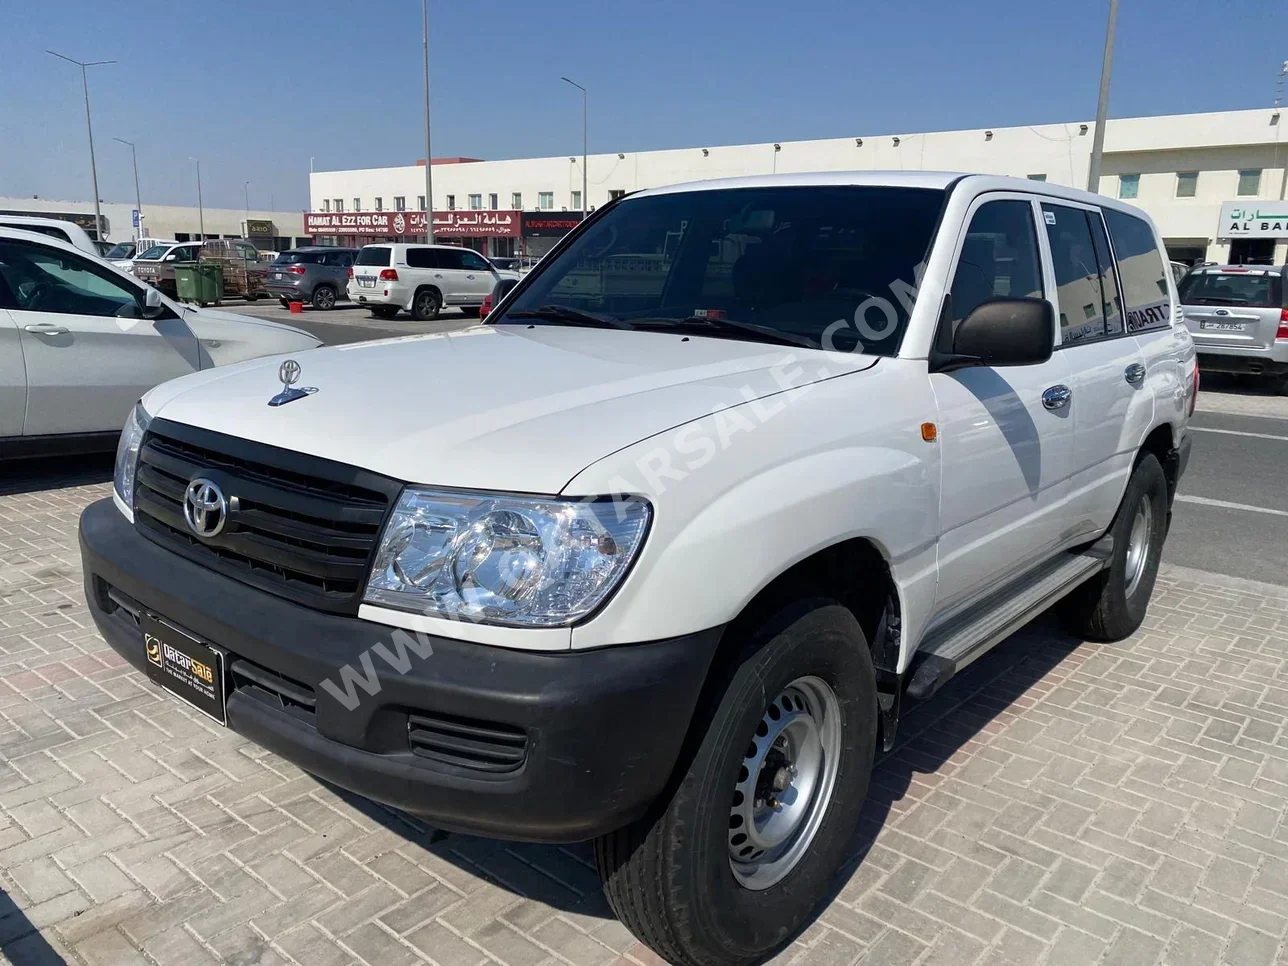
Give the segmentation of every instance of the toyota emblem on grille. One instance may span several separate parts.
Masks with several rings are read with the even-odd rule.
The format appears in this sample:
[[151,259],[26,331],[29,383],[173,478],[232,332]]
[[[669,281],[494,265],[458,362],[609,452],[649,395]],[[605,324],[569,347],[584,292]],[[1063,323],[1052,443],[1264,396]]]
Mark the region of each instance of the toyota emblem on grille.
[[217,536],[223,529],[227,520],[228,508],[227,500],[217,484],[208,479],[198,478],[189,483],[185,492],[184,503],[184,516],[189,527],[197,536],[207,539]]
[[281,392],[271,398],[268,404],[271,407],[278,407],[306,396],[314,394],[318,391],[316,387],[309,387],[293,388],[299,380],[301,372],[301,365],[295,359],[287,359],[281,363],[278,375],[283,387]]

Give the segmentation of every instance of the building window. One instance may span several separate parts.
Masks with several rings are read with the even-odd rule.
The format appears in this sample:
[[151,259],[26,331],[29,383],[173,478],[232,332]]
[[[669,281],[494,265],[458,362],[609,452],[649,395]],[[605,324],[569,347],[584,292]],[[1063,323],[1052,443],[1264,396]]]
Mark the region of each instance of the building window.
[[331,203],[330,199],[324,199],[322,203],[322,211],[326,212],[330,212],[331,208]]
[[426,197],[422,195],[418,197],[418,209],[422,211],[426,210]]
[[582,202],[582,195],[581,191],[571,191],[571,206],[573,210],[581,210]]
[[478,210],[482,208],[482,194],[471,194],[468,197],[470,210]]
[[446,204],[448,210],[455,210],[456,206],[455,201],[455,194],[448,194],[446,197]]
[[405,196],[394,196],[394,205],[396,211],[406,211],[406,205]]
[[624,197],[625,193],[625,189],[610,189],[608,193],[610,200],[615,200]]
[[383,207],[383,196],[377,196],[374,200],[374,210],[379,212],[384,210]]
[[1198,175],[1198,172],[1178,172],[1176,186],[1176,197],[1181,198],[1192,198],[1196,196]]
[[362,206],[360,198],[355,197],[353,200],[353,211],[363,211]]
[[1037,182],[1046,182],[1048,176],[1044,173],[1035,173],[1033,174],[1028,174],[1026,179]]
[[1118,197],[1121,199],[1136,199],[1138,195],[1140,174],[1123,174],[1119,176],[1119,188]]
[[499,197],[497,193],[489,193],[489,208],[492,210],[499,210]]
[[1256,197],[1260,192],[1262,169],[1247,169],[1239,171],[1237,195],[1243,197]]
[[554,206],[554,192],[538,192],[538,210],[552,210]]
[[334,210],[337,212],[344,212],[344,204],[343,199],[338,198],[334,200]]
[[522,210],[523,206],[522,194],[519,192],[513,192],[511,196],[511,208],[515,210]]

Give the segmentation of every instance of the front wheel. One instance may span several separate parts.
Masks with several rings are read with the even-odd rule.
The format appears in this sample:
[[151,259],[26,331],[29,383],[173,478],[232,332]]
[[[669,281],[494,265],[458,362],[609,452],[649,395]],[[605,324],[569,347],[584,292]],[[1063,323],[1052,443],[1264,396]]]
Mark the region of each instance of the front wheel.
[[415,294],[412,305],[411,313],[414,319],[421,321],[438,319],[441,307],[441,301],[437,293],[431,289],[422,289]]
[[727,673],[726,688],[706,720],[699,742],[672,795],[657,813],[595,842],[596,861],[611,908],[641,941],[675,966],[743,966],[758,961],[788,943],[828,894],[830,883],[846,859],[868,786],[877,736],[877,701],[872,664],[863,633],[851,612],[830,599],[800,601],[772,618],[763,633],[750,640]]
[[1138,459],[1116,516],[1108,531],[1113,540],[1111,554],[1106,569],[1071,593],[1062,604],[1065,617],[1075,631],[1087,639],[1102,641],[1116,641],[1128,637],[1141,626],[1154,588],[1167,529],[1167,520],[1170,507],[1167,481],[1157,456],[1144,452]]

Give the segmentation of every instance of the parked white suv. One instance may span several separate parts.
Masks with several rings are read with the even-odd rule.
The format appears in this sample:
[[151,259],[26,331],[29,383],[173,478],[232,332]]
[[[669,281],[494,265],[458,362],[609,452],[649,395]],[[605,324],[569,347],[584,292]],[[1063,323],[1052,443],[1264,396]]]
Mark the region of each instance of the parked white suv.
[[401,308],[419,320],[435,319],[443,307],[457,306],[469,314],[477,314],[485,298],[501,278],[518,279],[518,272],[497,270],[482,254],[459,246],[391,243],[364,246],[360,251],[351,270],[347,289],[349,300],[368,307],[377,317],[392,318]]
[[104,638],[134,666],[217,720],[324,779],[420,815],[442,829],[555,843],[591,839],[611,908],[662,959],[687,966],[754,963],[790,940],[826,895],[850,851],[877,749],[892,747],[905,698],[925,699],[978,656],[1057,600],[1079,635],[1123,639],[1139,628],[1150,600],[1177,482],[1186,463],[1198,370],[1162,245],[1147,215],[1117,201],[1049,184],[987,176],[867,172],[746,178],[643,191],[598,209],[470,330],[319,351],[178,380],[145,395],[121,444],[114,497],[87,508],[79,525],[89,604]]
[[43,234],[0,228],[0,458],[113,449],[138,397],[152,387],[180,375],[269,354],[306,350],[322,343],[299,329],[228,313],[180,305],[103,260]]
[[11,228],[45,235],[68,243],[79,250],[96,257],[100,257],[99,249],[95,242],[81,226],[64,219],[34,216],[0,215],[0,228]]

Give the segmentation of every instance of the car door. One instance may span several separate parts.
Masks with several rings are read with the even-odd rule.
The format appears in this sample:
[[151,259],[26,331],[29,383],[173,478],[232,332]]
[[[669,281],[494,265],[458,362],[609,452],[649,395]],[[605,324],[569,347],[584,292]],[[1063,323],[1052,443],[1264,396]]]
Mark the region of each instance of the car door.
[[23,435],[118,432],[134,403],[145,391],[161,382],[200,369],[198,341],[184,321],[166,306],[156,318],[145,317],[145,289],[102,262],[67,250],[24,241],[0,238],[0,266],[13,292],[14,308],[7,310],[17,327],[28,379]]
[[1070,541],[1099,534],[1108,526],[1123,491],[1137,451],[1153,418],[1153,395],[1145,387],[1146,368],[1140,346],[1126,328],[1117,273],[1100,208],[1063,201],[1043,201],[1041,208],[1057,286],[1055,296],[1061,327],[1061,350],[1073,372],[1071,407],[1074,433]]
[[452,247],[440,247],[433,250],[436,267],[434,282],[439,286],[443,296],[444,304],[457,305],[475,301],[464,265],[464,250]]
[[15,297],[8,283],[4,263],[0,259],[0,439],[21,436],[26,406],[26,372],[18,325],[10,311],[16,306]]
[[476,304],[481,303],[484,297],[491,293],[496,281],[496,275],[492,265],[482,256],[474,251],[463,250],[461,254],[465,274],[464,281],[470,294],[469,300]]
[[[1030,366],[977,366],[929,375],[938,408],[938,438],[941,449],[941,529],[936,617],[944,619],[1058,550],[1068,523],[1067,506],[1074,431],[1066,400],[1072,375],[1066,357],[1057,350],[1046,363]],[[1052,280],[1042,254],[1035,201],[1022,194],[990,193],[977,200],[968,212],[943,313],[940,339],[951,345],[951,330],[978,305],[994,297],[1051,297]]]

